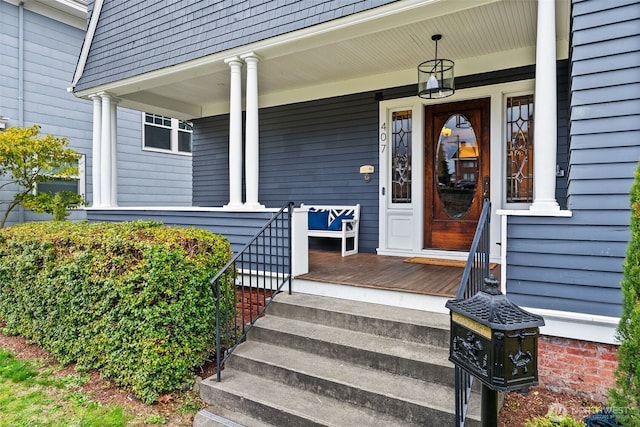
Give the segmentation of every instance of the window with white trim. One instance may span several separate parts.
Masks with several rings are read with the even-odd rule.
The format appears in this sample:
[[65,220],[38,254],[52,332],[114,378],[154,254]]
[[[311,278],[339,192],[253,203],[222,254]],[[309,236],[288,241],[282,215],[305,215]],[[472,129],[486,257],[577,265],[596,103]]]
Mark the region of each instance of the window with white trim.
[[56,176],[55,172],[50,175],[51,179],[44,182],[37,183],[35,191],[36,193],[45,193],[54,195],[56,193],[64,191],[82,195],[85,195],[85,155],[83,154],[74,166],[77,166],[78,170],[78,175],[64,178]]
[[143,118],[143,149],[153,151],[157,151],[181,154],[191,154],[192,150],[192,134],[193,126],[191,122],[150,113],[144,113]]

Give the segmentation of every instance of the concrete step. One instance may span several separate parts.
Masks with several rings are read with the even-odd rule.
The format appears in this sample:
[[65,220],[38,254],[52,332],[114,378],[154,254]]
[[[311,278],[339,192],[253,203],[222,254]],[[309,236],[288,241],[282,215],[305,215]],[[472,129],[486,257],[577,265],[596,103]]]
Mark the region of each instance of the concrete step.
[[[223,373],[223,380],[219,383],[215,382],[215,378],[205,379],[201,384],[202,397],[207,401],[215,402],[219,406],[224,406],[227,410],[246,414],[264,424],[254,424],[256,426],[309,427],[323,426],[342,427],[354,426],[385,427],[393,426],[402,427],[416,427],[421,425],[385,415],[379,412],[357,407],[330,397],[300,389],[275,381],[227,368]],[[434,423],[422,426],[441,426],[449,424]],[[244,427],[253,427],[254,425],[248,424]],[[205,427],[216,425],[212,424]]]
[[[195,427],[314,426],[454,426],[453,365],[448,361],[449,323],[448,315],[302,294],[279,294],[268,308],[266,317],[259,319],[243,344],[239,346],[227,362],[220,384],[213,377],[200,383],[201,397],[212,406],[199,412],[194,423]],[[480,426],[480,396],[477,392],[471,399],[466,426]]]
[[[237,350],[227,367],[239,371],[333,398],[351,404],[422,425],[430,423],[437,425],[447,425],[453,422],[453,407],[451,403],[454,397],[454,388],[426,381],[367,368],[363,366],[303,352],[266,344],[255,342]],[[471,411],[479,411],[474,406]]]
[[269,307],[269,315],[283,317],[307,322],[383,336],[411,342],[449,348],[449,315],[369,303],[304,294],[295,294],[290,295],[283,293],[278,295]]
[[394,374],[412,377],[441,384],[453,386],[453,365],[448,360],[448,349],[418,343],[353,331],[269,315],[256,324],[247,340],[280,345],[285,342],[288,348],[360,365]]

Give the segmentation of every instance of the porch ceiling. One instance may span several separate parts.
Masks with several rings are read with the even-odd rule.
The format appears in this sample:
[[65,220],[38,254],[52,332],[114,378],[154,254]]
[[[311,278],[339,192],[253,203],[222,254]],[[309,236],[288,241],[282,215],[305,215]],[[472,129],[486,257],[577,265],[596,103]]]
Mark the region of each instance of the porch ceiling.
[[[430,35],[438,33],[444,35],[438,46],[438,56],[454,60],[458,76],[535,63],[536,22],[537,0],[434,0],[428,1],[406,0],[373,10],[371,14],[361,14],[219,54],[106,85],[98,90],[106,90],[118,97],[122,106],[187,119],[228,112],[229,82],[230,72],[223,59],[253,51],[262,58],[258,66],[260,101],[262,107],[415,83],[417,77],[416,66],[422,61],[433,58],[435,46]],[[559,58],[568,56],[569,16],[569,0],[556,0],[556,26]],[[77,95],[84,96],[97,92],[95,88]]]

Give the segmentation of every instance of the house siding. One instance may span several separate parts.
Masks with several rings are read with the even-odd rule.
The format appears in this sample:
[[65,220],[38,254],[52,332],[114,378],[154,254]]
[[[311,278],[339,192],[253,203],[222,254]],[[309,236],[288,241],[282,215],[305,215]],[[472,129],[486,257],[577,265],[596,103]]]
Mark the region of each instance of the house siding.
[[[24,74],[22,123],[20,123],[19,84],[19,7],[0,0],[0,77],[0,116],[9,117],[8,127],[40,125],[42,133],[68,138],[70,147],[85,155],[85,186],[87,199],[92,202],[92,134],[93,108],[92,103],[75,97],[67,91],[75,68],[78,53],[83,41],[85,31],[28,10],[24,10]],[[142,117],[140,112],[118,108],[118,204],[125,206],[137,205],[190,206],[192,181],[190,156],[142,151]],[[16,208],[12,213],[8,224],[45,219],[49,216],[36,214]],[[0,189],[0,202],[11,200],[18,187]],[[74,211],[71,218],[82,219],[85,215],[83,211]],[[0,214],[5,209],[2,204]]]
[[150,2],[141,0],[126,0],[115,2],[105,2],[100,17],[100,25],[95,33],[86,68],[76,88],[80,90],[166,67],[305,28],[377,7],[396,0],[385,0],[228,0],[213,2],[184,2],[176,0],[167,0]]
[[621,310],[620,283],[626,248],[630,237],[629,226],[630,213],[629,193],[640,154],[640,40],[637,29],[640,24],[640,4],[634,1],[593,0],[589,1],[574,1],[572,12],[573,24],[570,115],[570,166],[568,180],[568,207],[573,213],[571,218],[548,218],[512,217],[508,218],[507,291],[515,303],[526,306],[619,317]]

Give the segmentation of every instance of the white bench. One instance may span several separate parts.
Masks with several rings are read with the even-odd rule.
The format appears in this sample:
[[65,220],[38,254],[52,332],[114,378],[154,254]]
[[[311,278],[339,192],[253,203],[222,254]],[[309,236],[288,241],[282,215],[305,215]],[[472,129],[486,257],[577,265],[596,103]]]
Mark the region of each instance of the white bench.
[[[342,243],[342,256],[352,255],[358,253],[359,223],[360,209],[360,205],[350,206],[322,205],[309,205],[301,204],[301,208],[308,209],[308,237],[339,238]],[[347,239],[353,238],[353,249],[347,250]]]

